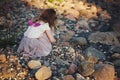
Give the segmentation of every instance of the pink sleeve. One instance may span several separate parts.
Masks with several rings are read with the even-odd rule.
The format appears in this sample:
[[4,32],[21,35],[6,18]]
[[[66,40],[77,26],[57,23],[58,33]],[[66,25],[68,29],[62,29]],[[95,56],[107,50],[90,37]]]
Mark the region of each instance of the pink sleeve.
[[31,20],[29,20],[28,23],[29,26],[33,25],[33,21]]

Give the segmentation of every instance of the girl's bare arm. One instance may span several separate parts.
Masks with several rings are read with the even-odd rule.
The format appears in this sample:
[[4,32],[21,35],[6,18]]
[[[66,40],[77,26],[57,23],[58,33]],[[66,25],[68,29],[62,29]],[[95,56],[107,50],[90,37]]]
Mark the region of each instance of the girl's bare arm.
[[51,43],[57,42],[56,41],[52,34],[50,30],[46,30],[45,32],[47,35]]

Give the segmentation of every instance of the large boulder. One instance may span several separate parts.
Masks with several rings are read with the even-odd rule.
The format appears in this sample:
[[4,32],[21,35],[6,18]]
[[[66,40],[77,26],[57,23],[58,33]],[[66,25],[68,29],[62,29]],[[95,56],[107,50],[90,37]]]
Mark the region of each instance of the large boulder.
[[106,64],[98,64],[93,75],[95,79],[96,80],[114,80],[115,76],[115,73],[114,66]]
[[88,38],[90,42],[95,43],[99,43],[97,42],[109,45],[120,45],[120,43],[116,37],[114,33],[110,32],[94,32],[96,33],[92,33],[89,37],[90,38]]
[[51,77],[52,73],[51,69],[49,67],[43,66],[35,73],[35,75],[36,79],[39,80],[45,80]]
[[82,37],[73,37],[72,40],[72,45],[77,46],[78,45],[83,46],[87,45],[87,41],[86,38]]
[[30,69],[34,69],[42,67],[41,66],[41,65],[40,61],[36,60],[32,60],[27,63],[29,64],[27,64]]
[[85,62],[87,61],[83,62],[80,64],[79,63],[78,69],[79,73],[83,75],[84,76],[90,76],[94,71],[94,64],[89,62]]
[[93,47],[88,47],[85,51],[85,55],[84,53],[85,57],[86,58],[91,57],[95,57],[99,59],[104,60],[106,58],[104,54],[102,54],[104,53],[100,51]]

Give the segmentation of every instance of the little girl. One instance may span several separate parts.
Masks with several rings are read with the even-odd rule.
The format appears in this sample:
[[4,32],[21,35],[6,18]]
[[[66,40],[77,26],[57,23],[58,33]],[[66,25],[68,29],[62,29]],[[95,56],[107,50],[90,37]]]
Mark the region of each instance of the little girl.
[[52,48],[52,42],[53,44],[56,40],[55,41],[54,36],[52,30],[54,30],[56,17],[56,13],[54,9],[47,9],[44,11],[43,12],[38,19],[33,20],[29,20],[28,23],[29,27],[28,25],[28,28],[24,34],[24,36],[21,41],[19,46],[17,52],[23,55],[24,58],[34,58],[34,59],[38,57],[45,56],[46,56],[51,52]]

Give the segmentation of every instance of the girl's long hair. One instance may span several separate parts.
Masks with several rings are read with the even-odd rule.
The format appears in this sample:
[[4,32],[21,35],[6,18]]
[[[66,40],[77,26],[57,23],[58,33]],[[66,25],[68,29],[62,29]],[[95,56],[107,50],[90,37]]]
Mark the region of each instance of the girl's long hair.
[[46,24],[48,22],[50,27],[55,27],[56,14],[56,11],[53,9],[47,9],[44,11],[43,12],[39,17],[39,18],[34,20],[34,22],[38,21],[39,20],[44,21]]

